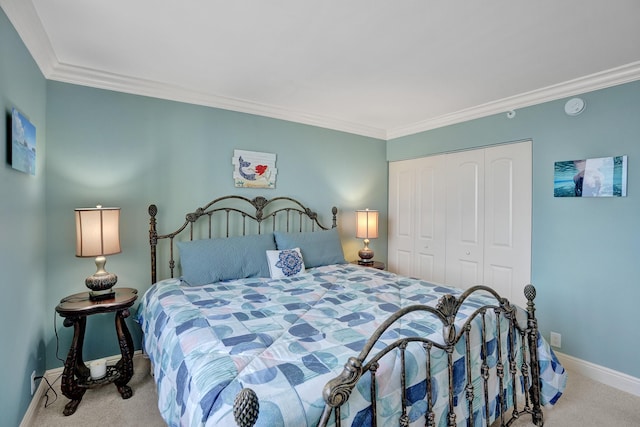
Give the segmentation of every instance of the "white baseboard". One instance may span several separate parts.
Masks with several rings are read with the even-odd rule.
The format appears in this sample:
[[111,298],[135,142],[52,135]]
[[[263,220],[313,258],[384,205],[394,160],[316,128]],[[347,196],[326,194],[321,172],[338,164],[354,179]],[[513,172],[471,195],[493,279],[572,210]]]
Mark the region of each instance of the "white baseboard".
[[[45,380],[41,380],[33,395],[30,404],[25,413],[19,427],[31,427],[33,424],[33,419],[37,410],[40,401],[46,391],[47,387]],[[47,372],[45,372],[44,377],[47,377]]]
[[620,390],[640,397],[640,379],[621,372],[617,371],[598,365],[555,351],[555,353],[564,367],[591,379]]
[[[31,427],[33,424],[33,420],[41,400],[45,394],[49,386],[44,379],[40,381],[33,395],[29,406],[20,424],[20,427]],[[52,386],[55,380],[64,372],[64,366],[45,371],[43,378],[46,378]],[[107,363],[116,363],[121,358],[120,354],[108,357],[107,358]],[[138,357],[146,357],[140,350],[134,352],[134,359]],[[86,360],[85,364],[89,364],[91,362]]]

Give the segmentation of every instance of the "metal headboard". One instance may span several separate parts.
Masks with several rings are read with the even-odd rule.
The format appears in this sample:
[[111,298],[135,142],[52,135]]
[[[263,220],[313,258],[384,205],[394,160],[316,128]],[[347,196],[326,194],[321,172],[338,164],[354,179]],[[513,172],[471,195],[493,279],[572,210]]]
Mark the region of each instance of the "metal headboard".
[[[151,283],[157,283],[157,248],[159,240],[168,239],[169,243],[169,258],[168,265],[170,272],[170,277],[173,278],[176,265],[174,253],[174,241],[184,230],[189,229],[188,236],[183,239],[227,237],[234,235],[261,234],[271,225],[270,231],[300,232],[306,231],[326,230],[330,228],[321,224],[316,213],[295,199],[287,197],[277,197],[270,199],[259,197],[251,199],[242,196],[230,195],[215,199],[204,206],[186,214],[185,222],[177,229],[171,233],[158,235],[156,216],[159,210],[155,204],[150,205],[148,209],[150,220],[149,238],[151,259]],[[332,207],[332,228],[337,227],[337,207]],[[207,221],[197,221],[206,217]]]

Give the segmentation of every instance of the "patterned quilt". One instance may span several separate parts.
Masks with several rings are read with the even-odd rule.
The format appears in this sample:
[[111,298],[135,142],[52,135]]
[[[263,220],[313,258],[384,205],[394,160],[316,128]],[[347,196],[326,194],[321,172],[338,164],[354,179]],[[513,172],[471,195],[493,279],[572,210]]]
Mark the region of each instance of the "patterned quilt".
[[[234,398],[242,387],[251,387],[260,398],[260,414],[256,426],[316,426],[324,407],[322,390],[325,383],[340,373],[348,357],[357,355],[374,330],[390,315],[405,306],[415,304],[434,304],[446,293],[457,295],[462,291],[355,265],[334,265],[310,269],[303,275],[286,279],[245,279],[190,287],[175,279],[161,281],[147,291],[142,299],[137,316],[144,333],[144,349],[151,359],[158,391],[160,412],[169,426],[234,426],[232,407]],[[399,401],[399,357],[387,357],[377,374],[390,379],[379,381],[378,425],[397,425]],[[424,350],[421,346],[410,347],[407,351],[407,398],[411,405],[409,417],[412,424],[423,425],[425,411]],[[538,344],[542,369],[542,404],[553,404],[563,392],[566,382],[566,373],[545,341],[539,337]],[[370,425],[369,378],[365,375],[342,411],[343,425],[352,426]],[[437,425],[445,425],[449,402],[446,357],[433,359],[432,366]],[[407,320],[387,332],[382,338],[389,343],[401,336],[418,334],[441,342],[442,327],[439,323],[421,318]],[[456,362],[454,386],[457,420],[461,426],[468,414],[463,391],[466,381],[465,364]],[[494,380],[491,384],[490,420],[499,415],[498,387]],[[474,416],[478,425],[484,425],[484,404],[479,392],[474,402]],[[461,308],[462,319],[485,302],[475,297]],[[490,335],[486,340],[495,343],[488,357],[490,366],[495,369],[496,358],[495,339]],[[474,384],[479,386],[479,371],[474,373]],[[464,359],[464,350],[455,355],[460,361]],[[481,352],[475,349],[472,358],[479,359]],[[511,380],[507,378],[505,388],[511,387]]]

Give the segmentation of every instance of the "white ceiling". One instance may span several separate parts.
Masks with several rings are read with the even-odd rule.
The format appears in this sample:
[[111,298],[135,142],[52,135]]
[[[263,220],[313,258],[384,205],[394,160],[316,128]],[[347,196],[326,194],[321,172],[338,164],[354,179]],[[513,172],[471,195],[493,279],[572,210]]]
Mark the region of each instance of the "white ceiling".
[[1,5],[47,79],[199,104],[279,118],[384,139],[389,139],[433,128],[640,79],[640,0],[493,0],[473,1],[451,0],[187,0],[0,0]]

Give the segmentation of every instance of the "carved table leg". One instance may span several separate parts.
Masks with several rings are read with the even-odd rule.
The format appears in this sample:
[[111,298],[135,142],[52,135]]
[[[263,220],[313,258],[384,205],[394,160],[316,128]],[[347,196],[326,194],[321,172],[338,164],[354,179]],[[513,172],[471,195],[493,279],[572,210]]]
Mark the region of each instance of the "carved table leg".
[[87,388],[79,387],[78,382],[78,378],[87,379],[91,373],[83,361],[82,352],[86,323],[86,316],[73,318],[65,318],[64,323],[66,327],[74,326],[74,333],[72,343],[65,363],[61,381],[61,390],[64,396],[72,400],[65,406],[63,413],[65,416],[72,415],[76,410]]
[[123,399],[129,399],[133,394],[132,390],[127,384],[133,375],[133,341],[124,319],[129,316],[129,309],[125,309],[117,312],[115,318],[115,325],[122,356],[116,365],[120,375],[114,382]]

